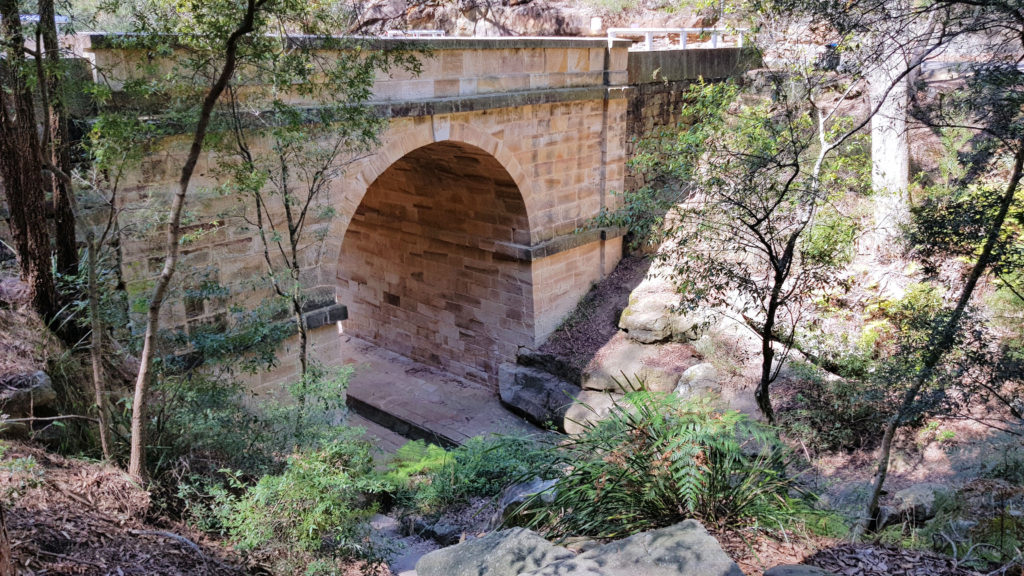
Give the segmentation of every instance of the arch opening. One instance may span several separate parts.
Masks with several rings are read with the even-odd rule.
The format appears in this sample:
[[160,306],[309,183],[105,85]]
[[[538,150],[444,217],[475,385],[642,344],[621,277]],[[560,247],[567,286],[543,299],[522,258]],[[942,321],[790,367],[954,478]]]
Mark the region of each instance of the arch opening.
[[514,360],[517,347],[534,343],[532,272],[530,262],[513,260],[494,251],[496,242],[529,243],[529,224],[523,197],[508,171],[494,157],[478,147],[445,140],[413,150],[387,168],[367,189],[343,237],[338,268],[338,298],[348,308],[349,316],[343,325],[345,332],[389,350],[468,379],[496,386],[499,364]]

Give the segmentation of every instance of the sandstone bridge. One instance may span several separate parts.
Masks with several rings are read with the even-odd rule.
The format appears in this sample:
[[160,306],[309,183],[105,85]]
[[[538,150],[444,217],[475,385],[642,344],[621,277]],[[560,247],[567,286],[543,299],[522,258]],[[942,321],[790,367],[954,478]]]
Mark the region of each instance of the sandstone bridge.
[[[610,229],[579,230],[619,198],[614,193],[635,185],[626,165],[634,140],[649,129],[674,122],[682,86],[695,78],[716,79],[734,74],[744,58],[741,48],[720,48],[631,52],[629,40],[574,38],[440,38],[418,40],[431,48],[420,75],[381,75],[374,86],[374,99],[392,119],[378,151],[352,165],[332,189],[329,201],[338,215],[321,225],[320,240],[306,249],[302,282],[317,305],[307,313],[316,357],[330,364],[344,360],[338,343],[351,336],[463,379],[480,383],[495,394],[500,364],[514,361],[519,347],[534,347],[551,334],[593,284],[614,268],[622,253],[621,231]],[[201,160],[189,207],[199,239],[185,248],[181,271],[183,283],[212,279],[255,301],[261,294],[251,288],[250,280],[265,273],[262,247],[250,228],[222,218],[238,201],[214,193],[216,156],[210,153]],[[186,146],[184,137],[172,139],[142,162],[121,200],[125,205],[170,195]],[[143,289],[161,265],[158,242],[144,239],[125,244],[123,271],[129,285]],[[225,302],[185,300],[170,305],[170,322],[188,327],[225,321]],[[126,69],[131,57],[95,37],[84,52],[107,70]],[[273,392],[295,374],[295,345],[288,345],[279,369],[257,377],[256,390]]]

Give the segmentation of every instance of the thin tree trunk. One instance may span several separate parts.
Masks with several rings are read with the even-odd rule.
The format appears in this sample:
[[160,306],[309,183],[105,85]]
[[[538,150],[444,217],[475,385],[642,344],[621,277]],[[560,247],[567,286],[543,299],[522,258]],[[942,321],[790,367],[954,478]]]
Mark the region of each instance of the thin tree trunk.
[[[24,54],[18,50],[6,50],[7,58],[0,83],[0,175],[3,179],[8,208],[10,213],[9,224],[19,256],[21,278],[30,286],[34,307],[47,322],[53,320],[58,309],[55,287],[51,270],[50,241],[43,208],[45,188],[39,154],[40,145],[34,112],[34,95],[22,75],[26,64]],[[3,20],[2,37],[10,45],[19,46],[24,45],[17,0],[0,0],[0,16]]]
[[2,502],[0,502],[0,576],[15,576],[15,572],[8,531],[7,532],[6,517]]
[[45,53],[46,69],[45,79],[49,102],[49,140],[48,161],[64,176],[52,175],[52,196],[54,212],[54,228],[58,270],[63,274],[77,274],[78,260],[76,233],[76,221],[74,212],[71,184],[65,179],[71,172],[69,124],[66,109],[66,97],[53,0],[40,0],[39,7],[40,26]]
[[102,324],[100,316],[98,292],[96,276],[98,243],[91,233],[88,238],[88,295],[91,325],[91,351],[92,374],[97,412],[99,433],[102,453],[105,460],[110,460],[111,455],[108,437],[107,420],[107,413],[103,381],[101,352],[102,348]]
[[1015,153],[1015,160],[1010,179],[1001,199],[998,212],[989,229],[983,249],[971,270],[955,308],[922,362],[921,369],[904,395],[896,413],[887,424],[883,437],[872,492],[865,515],[854,529],[853,536],[856,540],[872,527],[878,514],[881,495],[887,475],[892,444],[895,434],[924,386],[931,378],[941,359],[954,343],[960,322],[979,282],[991,263],[992,256],[1024,172],[1024,145]]
[[166,254],[164,266],[153,290],[147,314],[146,328],[133,401],[129,474],[138,478],[145,478],[145,431],[147,398],[156,334],[159,328],[159,317],[164,298],[177,264],[181,216],[190,182],[200,155],[214,107],[227,86],[236,69],[238,44],[242,38],[253,30],[256,12],[267,0],[249,0],[242,22],[231,34],[226,41],[224,60],[220,73],[203,101],[187,159],[182,168],[177,190],[171,208],[166,244]]

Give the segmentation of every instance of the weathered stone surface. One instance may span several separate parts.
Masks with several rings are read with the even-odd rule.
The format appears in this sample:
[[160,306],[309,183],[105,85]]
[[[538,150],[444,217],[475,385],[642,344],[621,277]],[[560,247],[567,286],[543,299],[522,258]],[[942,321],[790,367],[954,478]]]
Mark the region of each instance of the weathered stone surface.
[[710,391],[717,391],[720,389],[719,382],[719,375],[717,370],[711,363],[702,363],[690,367],[682,374],[675,388],[674,393],[678,396],[688,398],[698,394]]
[[418,576],[514,576],[532,571],[544,566],[574,557],[573,553],[564,548],[553,545],[532,531],[520,527],[491,533],[481,538],[467,541],[454,546],[431,552],[420,559],[415,566]]
[[567,411],[580,391],[578,386],[564,381],[549,373],[539,369],[517,365],[505,364],[499,368],[499,392],[502,403],[511,410],[542,426],[552,423],[561,425]]
[[633,391],[640,388],[660,392],[672,392],[675,388],[685,365],[680,363],[678,358],[673,355],[676,351],[669,347],[682,346],[675,343],[659,346],[641,344],[627,337],[624,333],[620,332],[604,345],[584,371],[582,386],[584,389],[622,393]]
[[898,514],[903,518],[915,523],[922,523],[934,517],[937,511],[937,500],[945,496],[950,496],[953,492],[951,488],[942,484],[930,483],[923,483],[911,486],[895,493]]
[[48,406],[58,398],[50,377],[43,371],[9,375],[0,380],[0,412],[13,416],[21,416],[28,415],[31,410]]
[[835,576],[834,573],[817,567],[804,565],[780,565],[769,569],[764,572],[764,576]]
[[705,332],[709,319],[702,313],[684,314],[675,309],[680,298],[673,288],[670,281],[659,277],[652,277],[644,280],[630,295],[629,304],[620,316],[619,327],[628,333],[630,338],[642,343],[653,343],[671,340],[686,342],[698,339]]
[[587,551],[574,558],[562,560],[545,566],[535,571],[525,573],[532,576],[743,576],[742,571],[726,554],[716,540],[695,520],[687,520],[673,526],[636,535]]
[[583,390],[577,398],[577,402],[571,405],[565,415],[563,426],[564,431],[569,434],[578,434],[584,431],[586,424],[598,422],[607,416],[615,405],[622,401],[622,395],[609,392]]
[[536,476],[533,480],[510,485],[503,491],[498,501],[497,510],[489,525],[493,529],[499,527],[508,517],[514,514],[519,506],[529,498],[539,493],[541,501],[547,503],[553,502],[556,492],[555,487],[557,483],[556,479],[545,480]]

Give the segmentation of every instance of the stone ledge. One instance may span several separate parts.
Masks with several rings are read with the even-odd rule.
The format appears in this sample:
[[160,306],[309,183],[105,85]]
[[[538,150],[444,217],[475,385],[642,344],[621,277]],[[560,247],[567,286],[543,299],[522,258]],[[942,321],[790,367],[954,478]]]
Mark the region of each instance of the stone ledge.
[[531,262],[601,240],[607,240],[625,235],[627,229],[616,227],[608,227],[587,230],[580,232],[559,236],[543,242],[529,246],[520,244],[501,242],[495,243],[495,255],[516,261]]
[[[369,37],[363,36],[339,37],[331,39],[298,36],[290,39],[295,45],[304,44],[314,47],[323,46],[329,49],[347,41],[382,49],[437,50],[504,50],[534,48],[609,48],[609,40],[603,37],[587,38],[571,37],[486,37],[394,38]],[[91,49],[123,49],[119,42],[132,37],[132,35],[112,33],[94,33],[87,35]],[[611,42],[611,48],[627,48],[632,45],[632,41],[627,39],[617,39]]]
[[424,99],[420,100],[376,102],[372,104],[380,114],[389,117],[417,117],[475,111],[565,102],[626,98],[630,89],[625,86],[585,86],[583,87],[547,89],[514,92],[503,92],[466,96]]
[[340,304],[329,304],[323,307],[307,311],[303,313],[303,319],[306,325],[307,329],[314,329],[348,319],[347,306]]

